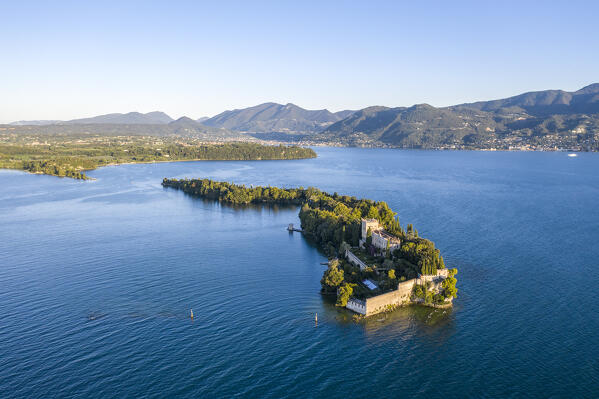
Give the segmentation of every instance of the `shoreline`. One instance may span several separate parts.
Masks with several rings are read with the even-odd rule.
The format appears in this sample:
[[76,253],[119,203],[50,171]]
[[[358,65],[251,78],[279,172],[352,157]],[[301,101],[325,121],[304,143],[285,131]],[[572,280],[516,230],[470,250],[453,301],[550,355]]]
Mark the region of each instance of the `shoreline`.
[[[144,161],[121,162],[117,162],[101,165],[94,168],[82,169],[75,169],[76,171],[82,173],[97,170],[104,167],[124,165],[142,164],[163,163],[186,162],[194,162],[207,161],[205,162],[222,161],[232,162],[241,161],[291,161],[317,158],[317,156],[313,157],[297,158],[283,158],[261,159],[263,158],[255,159],[180,159],[166,160]],[[86,176],[84,179],[78,179],[68,176],[61,176],[37,171],[33,172],[26,169],[5,167],[0,167],[0,169],[20,171],[36,175],[44,175],[62,178],[67,178],[77,180],[96,180],[96,178]]]

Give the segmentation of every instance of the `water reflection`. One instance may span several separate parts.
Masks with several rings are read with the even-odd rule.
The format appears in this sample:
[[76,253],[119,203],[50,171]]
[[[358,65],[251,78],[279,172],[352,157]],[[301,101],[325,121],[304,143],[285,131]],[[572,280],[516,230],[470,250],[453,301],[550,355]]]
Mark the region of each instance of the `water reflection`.
[[203,198],[169,187],[163,187],[163,191],[175,191],[179,192],[186,197],[190,198],[195,206],[202,205],[202,209],[212,209],[216,210],[225,209],[229,209],[238,212],[250,210],[261,212],[265,210],[275,213],[297,209],[299,210],[299,206],[290,204],[253,203],[247,204],[233,204],[212,199]]

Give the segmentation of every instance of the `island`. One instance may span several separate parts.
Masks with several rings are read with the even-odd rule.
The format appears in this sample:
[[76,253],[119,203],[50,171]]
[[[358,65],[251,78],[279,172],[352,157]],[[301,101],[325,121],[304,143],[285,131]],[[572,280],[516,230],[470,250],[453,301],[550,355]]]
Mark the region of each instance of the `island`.
[[166,137],[148,136],[123,136],[92,134],[63,135],[59,134],[45,135],[21,135],[0,133],[0,168],[17,169],[39,174],[43,174],[84,180],[89,178],[84,172],[103,166],[127,163],[140,163],[208,160],[282,160],[315,158],[316,154],[312,149],[297,146],[279,145],[266,145],[248,142],[205,142],[189,137],[170,136]]
[[457,294],[456,279],[457,269],[446,267],[442,256],[432,241],[419,237],[418,231],[409,223],[404,230],[396,215],[385,202],[327,193],[312,187],[286,188],[239,185],[207,179],[163,179],[163,186],[180,190],[190,195],[231,204],[283,204],[300,206],[299,216],[303,233],[317,243],[330,259],[321,281],[321,294],[336,296],[336,304],[364,316],[369,316],[394,309],[402,305],[415,304],[436,307],[450,307]]

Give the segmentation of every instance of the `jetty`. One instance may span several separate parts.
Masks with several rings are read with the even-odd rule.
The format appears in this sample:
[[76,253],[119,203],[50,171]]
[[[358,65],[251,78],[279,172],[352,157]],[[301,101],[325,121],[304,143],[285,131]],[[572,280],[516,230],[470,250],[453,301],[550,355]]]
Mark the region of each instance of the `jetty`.
[[295,228],[293,223],[290,223],[287,228],[288,231],[291,232],[298,232],[302,233],[303,231],[303,230]]

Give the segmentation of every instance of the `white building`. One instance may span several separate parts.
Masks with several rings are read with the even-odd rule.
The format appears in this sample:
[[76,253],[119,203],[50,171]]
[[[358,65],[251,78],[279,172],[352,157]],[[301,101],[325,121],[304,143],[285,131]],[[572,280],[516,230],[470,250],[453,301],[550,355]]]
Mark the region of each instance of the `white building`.
[[361,236],[360,245],[364,245],[369,229],[372,234],[372,245],[380,250],[386,250],[389,243],[389,250],[392,251],[399,248],[401,244],[400,239],[386,232],[379,224],[378,220],[374,219],[362,219],[361,230]]

